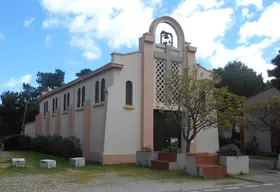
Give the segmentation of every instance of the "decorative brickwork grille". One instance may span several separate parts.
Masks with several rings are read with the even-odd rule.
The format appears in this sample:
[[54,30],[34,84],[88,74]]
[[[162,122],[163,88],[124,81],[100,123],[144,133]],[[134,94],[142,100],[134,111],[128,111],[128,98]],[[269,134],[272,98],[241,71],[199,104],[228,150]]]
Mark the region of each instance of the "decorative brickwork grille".
[[[171,79],[172,83],[173,90],[172,92],[171,99],[170,97],[171,103],[169,104],[178,104],[178,98],[179,94],[178,90],[179,86],[178,79],[173,76],[174,78]],[[179,70],[180,63],[175,61],[171,61],[171,69],[173,74],[176,73],[174,74],[179,74],[180,71]]]
[[166,60],[164,59],[157,59],[156,62],[156,102],[159,104],[164,104],[165,98],[165,91],[166,73]]

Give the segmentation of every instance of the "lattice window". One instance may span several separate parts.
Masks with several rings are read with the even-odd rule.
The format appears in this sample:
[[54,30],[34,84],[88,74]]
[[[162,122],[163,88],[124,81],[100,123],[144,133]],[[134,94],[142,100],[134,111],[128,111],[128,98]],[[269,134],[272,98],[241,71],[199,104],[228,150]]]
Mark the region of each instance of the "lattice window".
[[156,62],[156,102],[159,103],[164,104],[165,98],[165,91],[166,73],[166,60],[162,59],[157,59]]
[[[172,85],[173,89],[171,97],[171,104],[178,104],[178,98],[179,94],[178,89],[179,89],[178,85],[179,87],[179,82],[176,82],[179,80],[175,77],[177,76],[173,76],[172,81]],[[179,70],[180,63],[175,61],[171,61],[171,69],[174,75],[175,74],[179,74],[180,71]]]

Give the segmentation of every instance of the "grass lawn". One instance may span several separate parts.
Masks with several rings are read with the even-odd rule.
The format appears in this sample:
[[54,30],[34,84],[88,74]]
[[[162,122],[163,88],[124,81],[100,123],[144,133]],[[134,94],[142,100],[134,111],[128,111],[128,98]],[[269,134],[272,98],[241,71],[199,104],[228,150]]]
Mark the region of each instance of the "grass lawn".
[[[198,177],[192,177],[184,175],[184,171],[172,171],[158,170],[136,166],[136,164],[105,165],[101,165],[96,163],[90,162],[86,162],[86,166],[81,168],[74,168],[70,166],[70,162],[66,159],[53,156],[30,151],[9,151],[7,156],[1,160],[1,155],[0,158],[0,164],[8,164],[9,166],[5,168],[0,168],[0,176],[12,176],[16,174],[49,174],[47,175],[57,174],[61,173],[66,176],[72,176],[76,178],[80,181],[86,181],[93,178],[97,177],[99,178],[104,176],[107,174],[116,174],[123,177],[144,177],[148,179],[159,179],[157,180],[166,179],[174,179],[176,178],[198,180],[206,180],[208,181],[212,179],[205,179]],[[52,159],[56,160],[56,168],[51,169],[47,169],[39,168],[40,159]],[[15,168],[11,166],[11,157],[25,158],[26,168]],[[225,178],[219,178],[218,180],[232,179],[233,177],[229,176]]]

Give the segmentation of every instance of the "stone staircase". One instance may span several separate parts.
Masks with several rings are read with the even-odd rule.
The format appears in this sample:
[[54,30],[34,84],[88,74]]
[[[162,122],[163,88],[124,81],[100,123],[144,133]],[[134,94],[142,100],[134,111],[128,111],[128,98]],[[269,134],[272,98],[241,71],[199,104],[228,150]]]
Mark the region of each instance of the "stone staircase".
[[[226,167],[224,166],[219,165],[219,157],[216,155],[212,155],[214,156],[196,156],[195,159],[195,164],[197,171],[197,176],[208,178],[225,177],[227,173]],[[186,167],[188,167],[187,165]]]
[[158,155],[158,159],[156,160],[152,160],[151,163],[151,167],[155,169],[172,170],[182,170],[184,169],[185,161],[185,154],[176,153],[168,152],[159,152]]

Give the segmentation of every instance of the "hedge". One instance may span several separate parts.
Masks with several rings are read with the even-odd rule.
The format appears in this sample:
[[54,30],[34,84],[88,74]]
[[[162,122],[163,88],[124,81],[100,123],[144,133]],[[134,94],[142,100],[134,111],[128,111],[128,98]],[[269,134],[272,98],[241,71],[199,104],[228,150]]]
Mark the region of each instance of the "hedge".
[[4,138],[3,139],[4,148],[2,148],[6,151],[11,150],[30,150],[47,154],[49,154],[66,158],[78,157],[82,156],[82,150],[80,145],[80,141],[78,138],[74,137],[64,138],[60,136],[38,136],[34,138],[29,137],[31,136],[21,135],[11,135]]

